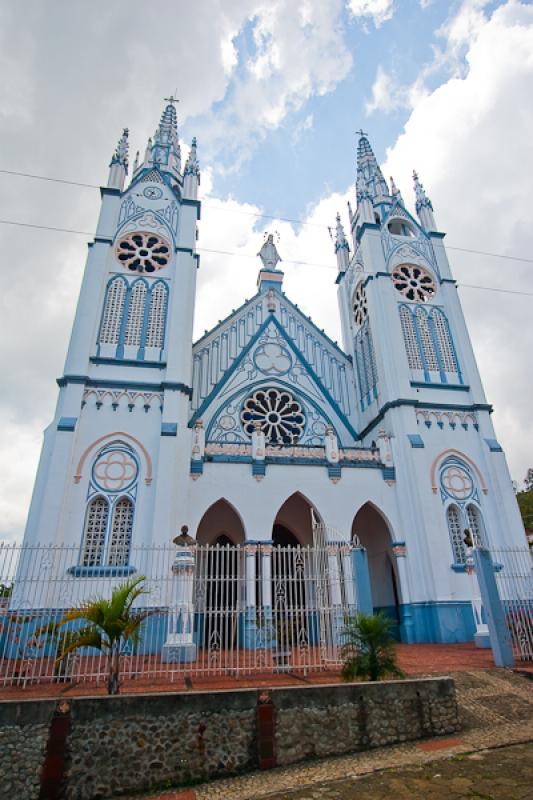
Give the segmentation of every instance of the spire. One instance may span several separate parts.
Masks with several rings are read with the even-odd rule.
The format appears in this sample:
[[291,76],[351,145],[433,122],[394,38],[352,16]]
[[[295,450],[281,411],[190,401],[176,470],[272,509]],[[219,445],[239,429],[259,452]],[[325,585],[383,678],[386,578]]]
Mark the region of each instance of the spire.
[[437,230],[433,212],[433,207],[431,201],[427,195],[416,171],[413,171],[413,177],[416,200],[416,210],[421,223],[424,229],[428,231],[433,231]]
[[339,272],[342,276],[347,271],[349,264],[349,247],[339,213],[337,213],[336,218],[335,241],[335,250]]
[[157,166],[160,171],[172,173],[177,178],[181,172],[181,153],[178,135],[177,115],[175,105],[179,101],[172,95],[165,99],[167,104],[162,112],[159,124],[152,138],[148,140],[142,168]]
[[358,180],[361,184],[361,189],[363,181],[372,201],[375,203],[379,200],[389,199],[389,190],[371,147],[366,133],[361,130],[358,133],[360,137],[357,152],[357,166]]
[[191,146],[184,170],[184,196],[190,199],[197,199],[197,194],[198,186],[200,183],[200,173],[199,164],[197,156],[197,141],[195,136],[192,140]]
[[118,142],[109,165],[110,170],[108,180],[108,187],[123,189],[125,180],[128,170],[128,161],[129,143],[128,138],[129,132],[128,128],[124,128],[122,135]]

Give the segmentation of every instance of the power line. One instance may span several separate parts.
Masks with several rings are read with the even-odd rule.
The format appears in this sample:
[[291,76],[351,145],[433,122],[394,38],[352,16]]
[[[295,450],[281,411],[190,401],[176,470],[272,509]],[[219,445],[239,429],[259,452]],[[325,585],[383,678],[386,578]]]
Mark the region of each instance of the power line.
[[[51,226],[40,225],[0,219],[0,224],[12,225],[14,226],[68,233],[87,236],[94,236],[91,232],[63,228]],[[533,293],[506,289],[494,287],[457,283],[458,288],[465,288],[489,291],[522,296],[533,297]],[[254,255],[232,251],[197,247],[198,252],[223,255],[246,258],[250,260],[256,259]],[[331,270],[336,270],[335,265],[313,262],[285,259],[284,258],[283,263],[305,266],[310,266],[324,268]]]
[[[317,223],[275,215],[247,211],[240,209],[222,207],[202,201],[203,207],[218,211],[253,217],[259,219],[266,219],[328,230],[331,226],[321,223]],[[0,169],[0,174],[4,174],[56,183],[96,189],[101,189],[99,185],[44,176],[4,169]],[[446,245],[446,250],[451,250],[501,259],[533,264],[533,259],[486,251],[482,251],[450,245]],[[1,221],[5,224],[15,224],[24,225],[22,223],[9,222]],[[71,231],[77,233],[83,233],[83,235],[93,235],[85,232]],[[65,229],[54,228],[66,232],[72,232]],[[25,225],[29,227],[45,227],[33,225],[35,226]]]

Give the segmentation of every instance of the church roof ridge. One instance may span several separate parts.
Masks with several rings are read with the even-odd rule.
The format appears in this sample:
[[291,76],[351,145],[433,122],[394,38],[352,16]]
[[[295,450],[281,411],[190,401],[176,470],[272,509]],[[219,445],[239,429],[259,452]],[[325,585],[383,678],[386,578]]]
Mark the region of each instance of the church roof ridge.
[[231,319],[237,315],[248,305],[261,296],[261,292],[256,292],[251,298],[245,299],[243,303],[238,308],[234,309],[224,318],[218,321],[219,322],[210,329],[205,331],[200,338],[193,342],[193,349],[197,347],[202,341],[206,339],[227,323]]

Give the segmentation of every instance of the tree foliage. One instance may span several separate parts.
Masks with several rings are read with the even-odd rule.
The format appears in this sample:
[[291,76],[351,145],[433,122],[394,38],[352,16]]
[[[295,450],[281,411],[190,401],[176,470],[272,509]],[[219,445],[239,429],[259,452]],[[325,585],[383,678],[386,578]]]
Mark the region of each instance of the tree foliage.
[[43,629],[48,635],[60,636],[63,628],[79,622],[84,623],[78,628],[67,628],[58,652],[57,660],[58,664],[76,650],[87,647],[99,650],[105,655],[108,676],[107,681],[107,690],[109,694],[118,694],[120,687],[120,657],[127,646],[137,644],[140,640],[140,625],[153,612],[149,610],[134,611],[132,607],[137,598],[146,592],[142,584],[146,578],[142,576],[124,582],[113,589],[110,599],[98,598],[89,601],[78,608],[67,611],[59,622],[54,624],[54,631]]
[[392,631],[396,623],[382,612],[373,615],[361,613],[349,618],[342,632],[343,641],[342,652],[344,663],[342,671],[343,680],[352,681],[357,678],[375,681],[382,679],[388,676],[403,677],[403,672],[397,667],[395,649],[396,643],[392,635]]

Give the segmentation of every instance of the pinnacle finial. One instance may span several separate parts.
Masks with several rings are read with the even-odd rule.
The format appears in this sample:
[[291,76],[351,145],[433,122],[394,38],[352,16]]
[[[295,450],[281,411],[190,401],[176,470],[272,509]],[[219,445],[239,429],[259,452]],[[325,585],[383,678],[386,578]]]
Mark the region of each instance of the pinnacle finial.
[[124,128],[121,136],[118,142],[113,155],[110,166],[116,164],[123,166],[127,175],[128,166],[129,140],[128,142],[129,128]]
[[349,249],[349,247],[341,220],[340,213],[337,211],[336,218],[335,241],[335,250],[336,254],[340,249]]
[[420,181],[418,174],[415,169],[413,171],[413,179],[416,198],[416,207],[417,213],[423,208],[425,207],[433,211],[433,207],[431,201],[426,193],[423,185]]
[[199,176],[199,162],[197,156],[197,142],[196,137],[193,137],[191,144],[191,146],[185,167],[184,172],[184,176],[190,175]]

